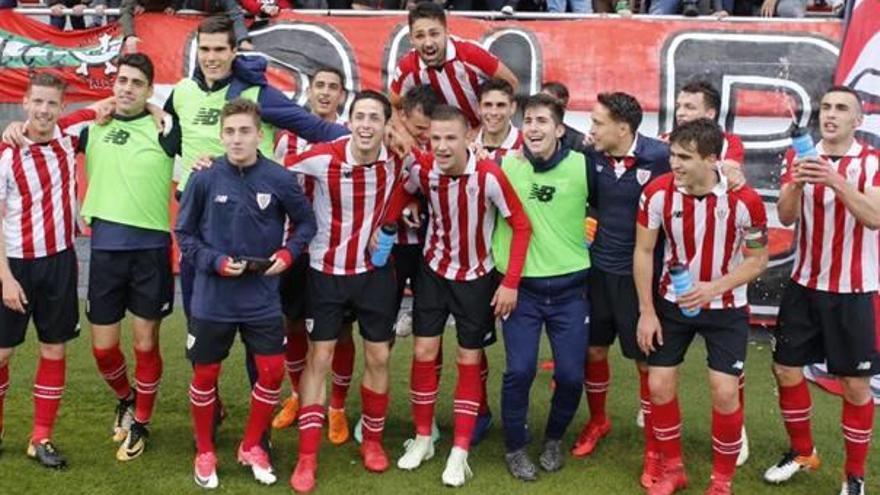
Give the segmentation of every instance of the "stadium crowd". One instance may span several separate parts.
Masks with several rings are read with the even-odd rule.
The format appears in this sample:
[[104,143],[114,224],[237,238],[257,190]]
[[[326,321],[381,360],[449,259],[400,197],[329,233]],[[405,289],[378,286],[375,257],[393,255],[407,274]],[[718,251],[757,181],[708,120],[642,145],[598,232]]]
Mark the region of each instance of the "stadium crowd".
[[[486,389],[490,369],[484,351],[501,337],[506,354],[500,410],[509,473],[528,482],[563,468],[567,456],[589,457],[612,428],[604,405],[611,386],[608,351],[616,339],[639,376],[644,465],[632,478],[650,495],[670,495],[687,487],[677,386],[679,367],[697,334],[706,343],[713,454],[706,495],[732,494],[736,468],[748,460],[743,378],[749,332],[747,286],[768,267],[768,222],[763,201],[745,181],[743,142],[719,127],[720,93],[706,81],[690,81],[677,93],[674,131],[656,138],[639,133],[643,110],[634,96],[614,91],[599,93],[586,136],[563,124],[568,91],[562,82],[548,82],[517,109],[518,79],[502,61],[475,43],[449,36],[443,6],[424,1],[407,14],[412,50],[398,61],[389,93],[361,90],[341,116],[348,81],[342,72],[326,66],[310,74],[307,110],[267,83],[265,59],[238,55],[237,22],[223,15],[208,17],[197,28],[197,70],[176,84],[162,109],[147,103],[153,92],[154,66],[145,54],[120,55],[112,97],[64,115],[64,82],[50,72],[34,73],[23,104],[28,121],[9,124],[0,145],[0,202],[3,212],[0,251],[0,443],[10,360],[32,320],[41,344],[33,394],[34,419],[27,455],[50,469],[67,465],[52,433],[65,385],[65,344],[80,334],[74,238],[78,213],[91,225],[91,261],[85,310],[96,366],[117,401],[112,423],[118,461],[133,461],[147,450],[163,367],[158,342],[162,320],[173,312],[172,234],[181,248],[180,281],[192,378],[189,391],[194,443],[193,480],[206,490],[220,486],[214,435],[224,410],[217,380],[237,334],[245,342],[251,409],[236,456],[260,484],[275,484],[270,432],[298,425],[299,442],[290,485],[299,494],[316,488],[323,429],[336,446],[356,438],[365,470],[381,474],[392,465],[382,441],[389,404],[391,347],[406,333],[397,319],[406,286],[413,292],[410,394],[413,435],[395,466],[414,471],[434,456],[441,436],[434,419],[442,367],[442,339],[451,316],[457,345],[452,437],[441,482],[462,487],[473,475],[472,464],[492,461],[469,455],[493,424]],[[781,224],[798,226],[793,274],[783,296],[773,354],[780,412],[791,443],[763,479],[777,485],[821,465],[810,427],[811,400],[802,366],[825,361],[843,385],[841,424],[846,452],[841,495],[862,495],[874,414],[869,378],[880,371],[873,306],[880,281],[880,152],[854,139],[863,118],[859,95],[847,87],[831,87],[821,98],[817,144],[800,133],[785,158],[777,210]],[[536,463],[526,422],[542,330],[550,341],[555,364],[553,397]],[[344,407],[353,376],[355,327],[363,342],[362,409],[353,429]],[[131,314],[135,363],[132,381],[120,344],[121,320]],[[563,446],[584,391],[590,416],[570,450]],[[76,200],[76,154],[84,155],[88,187],[81,209]],[[174,159],[184,166],[172,199]],[[170,225],[170,202],[179,201],[178,222]],[[292,395],[280,400],[286,375]],[[512,123],[521,110],[521,129]]]

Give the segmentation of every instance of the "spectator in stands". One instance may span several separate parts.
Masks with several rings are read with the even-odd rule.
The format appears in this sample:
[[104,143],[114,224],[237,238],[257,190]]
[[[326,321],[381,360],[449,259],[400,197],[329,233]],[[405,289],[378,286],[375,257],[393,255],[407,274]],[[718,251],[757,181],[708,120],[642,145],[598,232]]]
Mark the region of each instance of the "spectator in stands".
[[[92,16],[92,22],[90,27],[98,27],[103,25],[105,17],[103,12],[107,8],[112,8],[110,9],[120,8],[122,0],[95,0],[94,6],[97,15]],[[115,22],[119,19],[119,15],[113,16],[106,16],[106,20],[107,24]]]
[[768,17],[803,18],[806,14],[807,0],[736,0],[736,14]]
[[[68,16],[70,19],[71,29],[76,30],[85,29],[85,21],[83,16],[83,12],[90,0],[49,0],[47,5],[51,8],[50,23],[53,27],[63,31],[66,27]],[[73,11],[71,15],[64,15],[63,10],[70,7]]]
[[[651,0],[648,13],[652,15],[675,15],[679,14],[690,17],[695,17],[701,15],[714,15],[718,17],[726,17],[728,13],[733,11],[735,0]],[[780,0],[783,1],[792,1],[790,0]],[[792,0],[795,1],[804,1],[802,0]]]
[[[586,147],[586,135],[567,124],[564,124],[565,129],[565,133],[562,138],[561,143],[570,149],[583,153]],[[568,89],[564,84],[554,81],[549,81],[542,84],[541,92],[550,96],[558,100],[561,104],[564,110],[567,109],[567,105],[570,97]]]
[[240,5],[248,13],[256,17],[260,18],[275,17],[279,14],[281,10],[293,9],[293,3],[289,0],[240,0]]
[[5,9],[9,9],[16,8],[17,6],[17,0],[0,0],[0,10]]
[[568,12],[582,14],[586,14],[593,13],[593,9],[592,0],[547,0],[547,11],[553,13],[563,13]]
[[137,45],[141,40],[136,36],[133,17],[144,12],[163,12],[167,14],[173,14],[178,10],[193,10],[202,11],[209,14],[220,13],[226,13],[233,21],[236,41],[240,49],[249,50],[253,48],[244,19],[244,12],[235,0],[122,0],[120,21],[126,40],[125,39],[126,52],[137,52]]

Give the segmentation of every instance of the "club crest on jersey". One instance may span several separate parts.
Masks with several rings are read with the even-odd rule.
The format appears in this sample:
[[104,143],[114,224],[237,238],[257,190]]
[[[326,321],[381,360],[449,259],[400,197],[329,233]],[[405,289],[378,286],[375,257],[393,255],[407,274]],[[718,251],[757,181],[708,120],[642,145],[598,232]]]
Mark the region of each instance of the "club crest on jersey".
[[715,211],[716,218],[720,221],[726,221],[727,218],[729,214],[729,209],[727,208],[717,208]]
[[257,193],[256,196],[257,204],[261,210],[265,210],[269,205],[271,201],[271,194],[267,193]]
[[604,169],[604,166],[602,165],[597,165],[596,167],[597,173],[601,173]]
[[652,174],[650,170],[644,169],[637,169],[636,176],[637,181],[640,185],[644,186],[648,181],[651,177]]
[[858,178],[861,171],[860,167],[857,163],[853,163],[847,168],[846,172],[847,180],[851,182],[857,182]]

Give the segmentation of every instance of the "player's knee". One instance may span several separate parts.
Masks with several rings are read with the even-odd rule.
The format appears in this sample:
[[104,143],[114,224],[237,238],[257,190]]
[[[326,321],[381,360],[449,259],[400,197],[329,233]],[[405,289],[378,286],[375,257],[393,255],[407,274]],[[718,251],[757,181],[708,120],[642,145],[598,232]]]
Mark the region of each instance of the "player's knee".
[[65,355],[65,346],[63,343],[57,344],[40,343],[39,348],[41,357],[52,360],[59,360],[64,359]]
[[309,348],[307,359],[307,367],[315,368],[328,371],[331,365],[335,348],[335,343],[319,342],[312,342]]
[[863,377],[841,377],[840,382],[842,386],[844,399],[851,404],[860,405],[864,404],[873,399],[872,396],[869,378]]
[[426,339],[418,339],[414,345],[414,355],[416,360],[421,361],[426,361],[435,360],[439,351],[439,342],[422,341]]
[[779,386],[785,387],[789,387],[797,385],[804,379],[802,368],[786,366],[778,364],[774,364],[772,368],[774,375]]
[[0,348],[0,369],[7,366],[12,355],[14,351],[14,348]]
[[588,348],[587,358],[589,362],[599,362],[607,360],[609,351],[607,347],[600,347],[592,346]]
[[676,390],[675,381],[664,376],[660,376],[653,372],[649,377],[649,383],[651,402],[657,404],[665,404],[673,400],[676,394]]
[[390,359],[390,345],[374,344],[367,344],[365,347],[365,363],[368,368],[374,371],[383,369],[387,369],[389,359]]
[[711,392],[713,408],[723,414],[730,414],[736,411],[739,407],[738,380],[735,380],[730,383],[713,383],[711,386]]

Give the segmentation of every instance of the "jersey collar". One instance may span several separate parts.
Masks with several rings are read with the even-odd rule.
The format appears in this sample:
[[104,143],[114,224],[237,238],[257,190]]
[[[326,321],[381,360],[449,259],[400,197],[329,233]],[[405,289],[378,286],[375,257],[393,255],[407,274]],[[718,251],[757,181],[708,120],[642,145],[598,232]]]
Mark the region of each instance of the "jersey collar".
[[[517,142],[520,130],[514,126],[511,121],[508,133],[498,148],[509,150],[514,148]],[[481,127],[475,140],[475,143],[484,148],[483,133],[483,128]]]
[[352,138],[349,138],[345,146],[345,163],[352,166],[365,165],[371,165],[379,163],[385,163],[388,159],[388,155],[387,148],[382,143],[377,160],[371,163],[365,164],[357,164],[352,151],[353,141],[352,143]]
[[[843,156],[850,157],[856,157],[860,156],[863,150],[862,145],[857,141],[859,140],[854,139],[850,147],[847,151]],[[816,147],[817,153],[821,156],[826,156],[827,154],[824,149],[823,141],[820,140]]]

